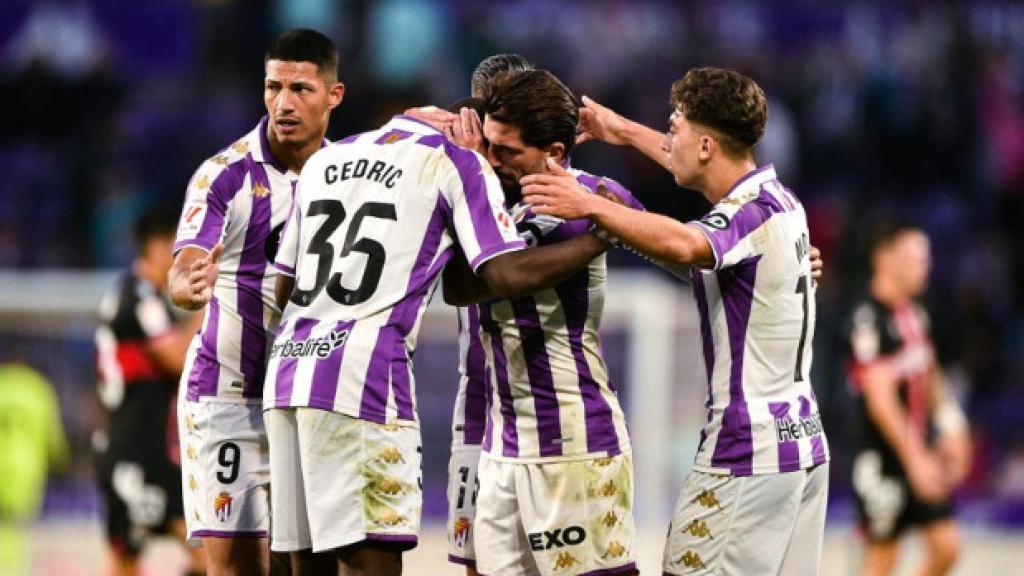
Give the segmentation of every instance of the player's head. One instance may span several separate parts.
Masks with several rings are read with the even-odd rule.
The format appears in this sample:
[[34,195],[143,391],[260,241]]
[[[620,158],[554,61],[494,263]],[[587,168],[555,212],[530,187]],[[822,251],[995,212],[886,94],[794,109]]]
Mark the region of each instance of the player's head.
[[570,90],[551,73],[545,70],[530,70],[499,75],[486,85],[483,97],[485,114],[482,134],[488,140],[488,158],[508,193],[515,195],[519,188],[519,179],[525,175],[545,172],[548,156],[561,163],[565,160],[574,146],[578,121],[578,105]]
[[509,72],[533,70],[534,66],[522,55],[513,53],[491,55],[481,61],[473,72],[471,78],[471,96],[481,98],[489,82],[498,75]]
[[678,185],[702,190],[707,170],[721,161],[734,162],[752,159],[754,147],[763,134],[767,118],[767,102],[764,92],[753,80],[734,71],[716,68],[693,68],[672,85],[670,101],[673,111],[670,117],[670,128],[663,141],[662,148],[668,155],[669,166]]
[[157,287],[161,289],[167,284],[167,274],[173,263],[173,246],[178,222],[177,213],[161,208],[151,208],[139,216],[134,223],[133,234],[138,254],[138,260],[147,270],[147,274]]
[[898,291],[900,297],[911,298],[921,295],[926,288],[931,265],[930,243],[926,234],[919,228],[911,224],[902,222],[884,222],[877,225],[870,242],[870,259],[874,276],[885,281],[887,285]]
[[282,34],[273,41],[265,54],[265,70],[264,99],[269,118],[270,135],[275,140],[290,146],[302,147],[310,142],[322,139],[326,131],[331,110],[341,102],[345,86],[338,81],[339,55],[333,42],[322,33],[309,29],[293,29]]

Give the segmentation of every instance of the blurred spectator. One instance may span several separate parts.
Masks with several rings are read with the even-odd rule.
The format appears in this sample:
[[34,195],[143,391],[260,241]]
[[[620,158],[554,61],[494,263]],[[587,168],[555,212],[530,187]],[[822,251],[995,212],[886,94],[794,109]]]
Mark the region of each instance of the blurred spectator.
[[28,574],[28,531],[40,508],[49,471],[64,469],[68,460],[68,450],[63,430],[57,397],[48,380],[29,366],[16,362],[0,364],[0,476],[3,480],[0,484],[0,573],[12,575]]

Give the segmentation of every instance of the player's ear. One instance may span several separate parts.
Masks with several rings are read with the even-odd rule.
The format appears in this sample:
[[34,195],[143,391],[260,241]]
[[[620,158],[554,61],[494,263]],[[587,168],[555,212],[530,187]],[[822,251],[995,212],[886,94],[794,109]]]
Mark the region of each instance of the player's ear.
[[328,85],[329,109],[333,109],[339,105],[343,99],[345,89],[345,85],[340,82],[336,82]]
[[701,134],[699,141],[698,158],[703,161],[709,160],[712,154],[715,150],[716,143],[713,137],[707,134]]
[[560,142],[556,142],[547,147],[547,152],[549,157],[550,157],[560,164],[564,163],[566,155],[566,148],[564,144]]

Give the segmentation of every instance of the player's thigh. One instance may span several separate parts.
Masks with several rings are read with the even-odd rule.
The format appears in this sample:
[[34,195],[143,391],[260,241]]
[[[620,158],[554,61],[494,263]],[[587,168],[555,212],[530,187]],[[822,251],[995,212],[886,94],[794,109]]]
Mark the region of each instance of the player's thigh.
[[829,464],[825,463],[805,470],[805,481],[799,509],[794,522],[792,533],[779,573],[783,575],[795,574],[812,576],[820,573],[821,558],[828,490]]
[[385,425],[333,412],[309,408],[298,408],[296,414],[302,469],[302,481],[306,499],[313,550],[319,552],[365,542],[378,543],[401,550],[411,549],[417,542],[422,508],[420,435],[418,427],[405,425]]
[[269,453],[260,405],[186,401],[179,415],[182,429],[182,477],[185,514],[190,539],[201,538],[266,537],[269,527]]
[[802,471],[761,476],[737,477],[709,474],[693,471],[689,476],[678,500],[669,531],[663,562],[663,571],[667,574],[685,574],[748,575],[777,574],[789,541],[800,506],[804,476]]
[[479,486],[478,471],[481,450],[479,445],[470,445],[466,446],[453,446],[448,469],[448,486],[447,490],[448,508],[447,528],[449,561],[470,566],[475,566],[474,536],[472,524],[475,517]]
[[478,466],[478,477],[480,488],[477,498],[477,505],[472,527],[476,557],[476,569],[480,574],[513,576],[535,574],[536,570],[520,517],[514,470],[517,464],[492,459],[486,453],[481,455]]
[[267,431],[270,461],[271,501],[271,510],[273,522],[271,549],[280,552],[291,552],[312,548],[306,500],[302,477],[302,465],[295,410],[294,408],[274,408],[264,412],[264,420]]
[[633,516],[633,475],[631,453],[614,456],[552,463],[519,465],[515,467],[519,509],[529,548],[540,574],[630,574],[636,571],[635,528]]

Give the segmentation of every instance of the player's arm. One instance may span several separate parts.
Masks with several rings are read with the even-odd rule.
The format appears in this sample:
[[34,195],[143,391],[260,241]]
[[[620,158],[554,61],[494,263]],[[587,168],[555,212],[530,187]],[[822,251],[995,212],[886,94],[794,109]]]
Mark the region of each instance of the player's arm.
[[294,277],[284,274],[278,273],[275,285],[275,301],[279,310],[283,310],[290,299],[295,283]]
[[883,361],[879,360],[863,366],[859,372],[859,379],[868,415],[882,435],[883,439],[893,450],[905,469],[912,488],[919,498],[928,501],[940,500],[947,494],[939,463],[928,450],[919,434],[915,433],[908,414],[901,405],[898,395],[898,377],[894,370]]
[[517,299],[564,282],[577,273],[592,260],[608,249],[609,245],[592,233],[585,233],[570,239],[548,245],[500,254],[483,263],[478,271],[492,294],[476,292],[474,299],[456,305],[464,305],[495,298]]
[[668,158],[660,146],[665,135],[646,126],[626,118],[586,96],[582,96],[584,106],[579,110],[579,122],[580,132],[577,137],[577,144],[592,140],[599,140],[615,145],[630,145],[668,170]]
[[212,298],[213,288],[219,269],[219,259],[223,249],[222,244],[218,244],[209,252],[195,246],[186,246],[177,253],[169,275],[168,289],[171,300],[177,306],[187,310],[198,310],[207,304]]
[[588,218],[619,240],[653,259],[681,265],[693,265],[706,268],[714,267],[715,261],[714,252],[707,238],[696,225],[679,222],[666,216],[633,209],[587,191],[567,172],[554,162],[548,161],[551,173],[528,175],[521,180],[524,200],[532,205],[534,213],[551,215],[565,219]]
[[456,249],[456,253],[446,265],[442,273],[442,283],[444,300],[447,304],[455,306],[464,306],[474,303],[487,301],[497,298],[484,279],[474,274],[464,254],[460,249]]
[[971,452],[969,429],[965,415],[956,400],[941,368],[937,365],[929,372],[929,398],[930,410],[938,432],[937,448],[950,485],[954,487],[960,485],[966,478],[970,470]]

